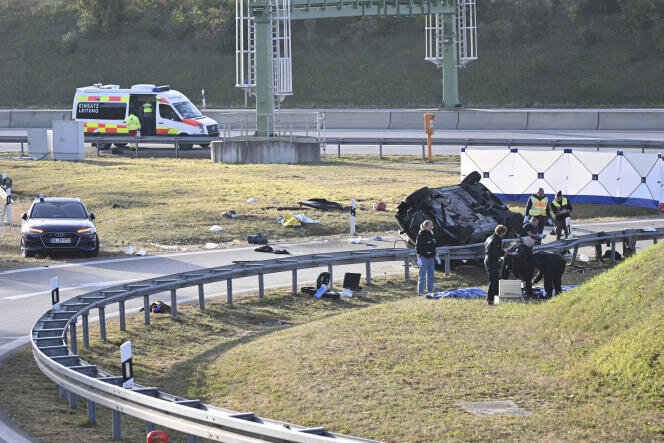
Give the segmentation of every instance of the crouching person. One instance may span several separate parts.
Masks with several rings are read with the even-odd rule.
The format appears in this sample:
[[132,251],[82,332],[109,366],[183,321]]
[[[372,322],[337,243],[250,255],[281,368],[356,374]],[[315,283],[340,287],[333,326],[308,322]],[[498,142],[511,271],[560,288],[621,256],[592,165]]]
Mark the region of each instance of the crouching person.
[[523,237],[520,243],[514,251],[505,256],[503,270],[501,278],[508,279],[511,272],[517,278],[522,281],[526,300],[533,298],[532,282],[534,274],[535,268],[532,248],[535,244],[534,238],[529,237]]
[[433,292],[435,267],[436,245],[436,241],[433,232],[433,222],[430,220],[425,220],[421,225],[416,241],[416,249],[418,260],[419,269],[418,288],[418,295],[422,296],[424,293],[425,280],[426,281],[427,293]]
[[566,262],[561,255],[542,252],[533,253],[534,264],[539,270],[539,275],[535,278],[534,283],[538,283],[544,277],[544,286],[546,297],[550,299],[553,295],[553,291],[555,288],[555,294],[559,296],[562,292],[562,286],[561,279],[566,267]]
[[493,305],[495,296],[498,295],[502,262],[501,264],[501,258],[507,254],[502,247],[502,240],[505,236],[507,232],[507,228],[503,224],[496,226],[493,236],[492,234],[485,242],[485,253],[484,264],[488,275],[489,281],[487,300],[488,305]]

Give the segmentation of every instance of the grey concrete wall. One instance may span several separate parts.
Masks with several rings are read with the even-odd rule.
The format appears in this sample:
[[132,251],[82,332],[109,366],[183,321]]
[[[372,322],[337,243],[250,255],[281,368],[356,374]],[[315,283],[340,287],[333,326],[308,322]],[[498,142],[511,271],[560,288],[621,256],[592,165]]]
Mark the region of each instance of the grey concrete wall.
[[576,111],[570,110],[566,112],[548,111],[534,111],[528,112],[528,123],[526,129],[531,130],[596,130],[598,126],[598,111]]
[[13,110],[9,112],[11,114],[9,127],[14,128],[52,128],[52,120],[71,120],[71,111],[67,110]]
[[528,112],[522,111],[487,110],[459,110],[459,123],[456,129],[473,130],[489,129],[492,130],[525,130],[527,126],[528,116]]
[[[537,109],[512,110],[506,109],[410,110],[368,109],[322,109],[318,110],[284,109],[282,113],[282,127],[287,128],[292,120],[294,130],[315,129],[314,112],[325,112],[327,129],[424,130],[423,116],[425,112],[435,113],[434,128],[450,130],[623,130],[664,130],[664,109],[625,110],[601,109],[582,110],[568,109],[555,110]],[[52,120],[71,120],[71,110],[0,110],[0,128],[50,128]],[[213,109],[203,112],[221,123],[225,121],[231,124],[233,129],[255,126],[255,114],[252,110],[230,109]]]
[[599,117],[598,130],[618,130],[622,129],[629,130],[655,130],[660,131],[664,130],[664,111],[656,110],[651,111],[599,111]]
[[294,137],[291,141],[289,137],[271,138],[254,137],[246,139],[242,137],[233,137],[224,141],[212,142],[211,151],[211,158],[213,162],[220,162],[234,164],[289,164],[308,163],[320,161],[320,147],[317,141],[310,137]]

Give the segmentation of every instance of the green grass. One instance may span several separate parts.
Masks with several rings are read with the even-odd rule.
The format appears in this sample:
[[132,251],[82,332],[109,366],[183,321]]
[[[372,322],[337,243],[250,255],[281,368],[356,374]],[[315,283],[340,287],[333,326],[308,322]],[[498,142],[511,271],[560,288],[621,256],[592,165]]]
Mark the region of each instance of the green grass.
[[[23,259],[18,255],[20,240],[20,217],[37,195],[79,197],[97,217],[96,223],[101,241],[101,255],[106,256],[121,254],[124,246],[131,245],[137,250],[144,249],[152,254],[202,248],[207,241],[230,247],[246,244],[247,235],[263,233],[272,241],[341,236],[348,233],[348,212],[297,209],[297,202],[320,196],[347,205],[351,198],[366,200],[358,203],[357,230],[359,234],[384,233],[397,228],[394,218],[396,207],[410,193],[424,186],[436,187],[459,183],[459,165],[449,162],[459,157],[443,156],[436,159],[448,162],[428,164],[409,156],[386,156],[384,160],[369,155],[345,156],[340,159],[331,158],[316,164],[286,165],[226,165],[199,159],[145,158],[135,159],[105,155],[100,157],[89,156],[85,162],[18,162],[0,158],[0,170],[7,171],[13,181],[15,226],[6,226],[0,239],[1,269],[37,264],[48,265],[54,260],[37,258]],[[595,205],[575,205],[574,219],[592,221],[631,217],[663,217],[658,211],[631,207]],[[285,212],[303,213],[321,222],[287,229],[276,221]],[[387,203],[388,211],[374,212],[371,205],[381,200]],[[222,218],[221,212],[234,209],[239,217],[235,219]],[[223,227],[221,233],[208,230],[214,223]],[[523,211],[523,203],[514,205],[514,210]],[[258,200],[254,203],[245,202],[250,196]]]
[[[477,301],[428,301],[414,298],[415,282],[398,276],[377,279],[364,296],[335,302],[270,290],[264,300],[253,295],[238,297],[232,307],[222,299],[209,300],[204,313],[194,305],[179,305],[179,319],[153,315],[151,327],[144,326],[141,314],[127,318],[127,332],[119,331],[117,318],[107,322],[108,342],[99,342],[97,325],[91,325],[91,350],[80,350],[84,358],[113,373],[118,373],[119,345],[127,339],[133,343],[135,375],[140,384],[160,387],[164,391],[234,409],[256,411],[259,415],[306,425],[323,425],[334,431],[391,441],[419,441],[499,439],[592,440],[656,440],[663,429],[660,388],[650,389],[650,398],[618,389],[619,383],[599,377],[604,390],[597,390],[583,378],[595,352],[621,338],[620,333],[641,331],[641,319],[661,310],[661,302],[648,283],[661,284],[661,278],[639,284],[645,288],[636,310],[628,294],[606,311],[604,307],[616,297],[605,288],[620,290],[614,279],[629,274],[631,283],[644,277],[633,270],[648,272],[661,266],[664,248],[651,249],[600,276],[607,266],[592,262],[585,274],[565,273],[564,284],[580,284],[589,279],[590,294],[580,288],[546,304],[502,304],[492,309]],[[20,426],[46,441],[69,441],[85,424],[85,408],[71,411],[57,401],[57,392],[31,361],[30,351],[26,349],[7,363],[7,377],[0,379],[0,404]],[[509,398],[535,413],[532,418],[477,419],[455,407],[456,401]],[[437,282],[442,288],[486,286],[485,274],[476,268],[459,268],[449,277],[438,276]],[[661,386],[661,375],[636,371],[637,387]],[[128,421],[123,429],[129,441],[137,440],[145,426],[137,421]],[[106,421],[95,427],[84,428],[103,441],[110,440],[108,418],[102,409]],[[630,371],[640,367],[639,361],[649,361],[638,348],[624,359]],[[621,320],[604,331],[600,318],[607,312]],[[650,338],[652,352],[662,351],[661,334]],[[623,357],[612,357],[605,366],[616,369]],[[595,324],[586,320],[590,311],[598,312]],[[279,327],[264,324],[278,320],[286,324]],[[605,284],[602,296],[593,292]],[[568,310],[575,320],[566,319]]]
[[[662,67],[660,34],[656,25],[636,33],[624,32],[625,24],[619,14],[584,16],[574,20],[569,18],[568,8],[573,2],[529,2],[505,0],[500,2],[481,2],[478,6],[480,60],[470,64],[460,74],[461,100],[467,106],[662,106],[664,93],[659,86]],[[180,37],[168,27],[168,5],[140,15],[134,13],[116,36],[72,37],[71,46],[62,44],[63,36],[76,31],[75,1],[4,0],[0,5],[0,33],[3,43],[0,53],[0,72],[4,85],[0,107],[71,107],[74,88],[98,82],[126,85],[141,83],[170,84],[198,103],[201,89],[205,89],[208,105],[218,107],[243,106],[243,92],[235,88],[233,48],[221,50],[198,40],[197,28]],[[284,102],[283,107],[369,107],[438,106],[441,101],[441,73],[434,65],[424,61],[424,17],[382,21],[351,19],[296,21],[293,26],[294,95]],[[214,6],[224,2],[210,1]]]

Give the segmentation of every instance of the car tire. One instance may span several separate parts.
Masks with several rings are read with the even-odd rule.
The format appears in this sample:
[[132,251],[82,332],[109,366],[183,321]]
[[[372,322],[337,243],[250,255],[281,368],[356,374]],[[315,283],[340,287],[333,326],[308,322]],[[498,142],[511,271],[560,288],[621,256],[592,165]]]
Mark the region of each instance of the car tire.
[[[187,144],[180,142],[179,143],[179,149],[185,150],[189,150],[193,148],[193,144]],[[183,132],[182,134],[178,134],[178,137],[185,137],[189,134],[185,134]]]
[[32,257],[34,256],[34,252],[28,250],[25,246],[25,242],[22,238],[21,242],[20,251],[22,257],[27,258]]
[[114,146],[118,148],[124,148],[129,144],[125,143],[114,143]]
[[93,251],[90,251],[86,253],[86,256],[91,257],[97,257],[99,253],[99,247],[100,247],[99,243],[99,238],[97,234],[95,233],[94,235],[95,247]]
[[107,150],[111,148],[112,144],[110,143],[95,143],[92,145],[99,148],[99,150]]

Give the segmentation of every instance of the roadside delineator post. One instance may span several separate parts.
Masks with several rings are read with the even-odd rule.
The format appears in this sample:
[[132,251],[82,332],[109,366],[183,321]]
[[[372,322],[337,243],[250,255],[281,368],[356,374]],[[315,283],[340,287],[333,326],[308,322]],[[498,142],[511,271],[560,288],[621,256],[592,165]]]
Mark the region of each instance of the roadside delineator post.
[[131,341],[126,341],[120,346],[121,360],[122,370],[123,388],[130,388],[134,386],[133,366],[132,361],[132,354]]
[[356,231],[355,221],[356,211],[356,201],[353,199],[351,199],[350,218],[350,234],[351,236],[355,235]]
[[56,310],[60,308],[59,297],[59,284],[58,277],[56,276],[51,279],[51,298],[53,309]]

